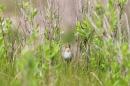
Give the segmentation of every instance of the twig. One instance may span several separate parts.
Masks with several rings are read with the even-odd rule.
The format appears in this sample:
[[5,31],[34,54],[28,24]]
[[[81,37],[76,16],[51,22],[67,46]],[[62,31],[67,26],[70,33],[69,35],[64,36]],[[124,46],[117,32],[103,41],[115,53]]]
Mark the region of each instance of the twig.
[[99,78],[98,79],[98,75],[97,77],[96,74],[92,72],[90,73],[94,76],[101,86],[103,86],[103,84]]

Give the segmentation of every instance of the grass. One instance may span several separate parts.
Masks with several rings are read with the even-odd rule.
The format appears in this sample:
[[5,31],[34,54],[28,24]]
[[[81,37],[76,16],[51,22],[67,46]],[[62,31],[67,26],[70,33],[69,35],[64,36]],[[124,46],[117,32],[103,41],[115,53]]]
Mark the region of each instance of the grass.
[[[96,1],[94,2],[96,3],[93,9],[87,8],[83,8],[82,17],[81,21],[77,21],[74,30],[70,30],[71,32],[67,32],[62,33],[62,29],[59,25],[59,17],[57,13],[52,6],[52,2],[48,2],[44,21],[45,25],[45,32],[41,35],[39,24],[35,21],[35,17],[39,15],[39,11],[30,4],[32,3],[23,1],[18,3],[18,9],[20,9],[21,18],[27,21],[22,21],[26,26],[21,26],[24,24],[19,24],[19,19],[17,23],[15,23],[10,18],[6,18],[2,15],[4,6],[0,6],[0,14],[1,12],[0,19],[0,85],[3,86],[130,86],[130,67],[129,34],[130,36],[129,29],[128,20],[127,16],[124,11],[124,7],[127,1],[125,0],[120,0],[112,1],[114,0],[109,0],[108,7],[104,7],[100,2]],[[76,47],[77,51],[73,53],[74,56],[71,62],[66,62],[63,58],[61,53],[64,46],[69,45],[73,48],[71,45],[74,45],[74,43],[78,43]],[[122,21],[123,17],[121,16],[125,16],[124,20],[127,24],[122,26]],[[91,7],[92,3],[87,6]],[[40,12],[43,17],[44,15]],[[78,55],[78,51],[80,54]]]

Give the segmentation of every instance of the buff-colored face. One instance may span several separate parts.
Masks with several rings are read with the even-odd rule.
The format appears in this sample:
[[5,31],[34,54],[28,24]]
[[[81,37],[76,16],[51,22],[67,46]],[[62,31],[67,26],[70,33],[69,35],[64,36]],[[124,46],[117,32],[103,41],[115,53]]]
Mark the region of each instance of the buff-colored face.
[[66,47],[65,52],[71,52],[70,49],[71,48],[67,48]]

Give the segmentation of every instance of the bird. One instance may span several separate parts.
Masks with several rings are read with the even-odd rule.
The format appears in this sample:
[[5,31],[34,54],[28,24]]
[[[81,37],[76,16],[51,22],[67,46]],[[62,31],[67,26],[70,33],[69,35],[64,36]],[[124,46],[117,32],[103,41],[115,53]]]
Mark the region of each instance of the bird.
[[70,47],[65,47],[63,50],[62,55],[63,59],[67,62],[70,62],[72,59],[72,53]]

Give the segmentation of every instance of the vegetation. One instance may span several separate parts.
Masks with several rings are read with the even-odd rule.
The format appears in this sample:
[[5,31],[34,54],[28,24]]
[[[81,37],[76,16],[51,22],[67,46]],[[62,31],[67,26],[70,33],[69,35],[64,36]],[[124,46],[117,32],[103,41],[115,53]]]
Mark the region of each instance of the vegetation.
[[[19,9],[23,9],[21,15],[26,21],[29,32],[25,31],[10,18],[4,17],[2,14],[6,7],[0,5],[0,85],[3,86],[129,86],[130,84],[130,34],[127,16],[124,11],[124,7],[128,0],[110,0],[106,6],[99,2],[95,5],[95,9],[92,9],[92,12],[88,12],[89,8],[84,8],[82,14],[83,18],[75,24],[74,30],[67,34],[63,34],[60,27],[58,23],[59,19],[58,15],[54,11],[49,4],[46,10],[46,22],[49,22],[49,24],[45,26],[45,31],[41,36],[39,30],[40,26],[35,22],[35,18],[38,14],[38,10],[34,8],[30,2],[24,2],[17,3],[19,8]],[[62,46],[67,43],[71,44],[77,40],[79,44],[80,50],[80,54],[79,59],[73,59],[70,63],[65,62],[62,57],[61,50]],[[122,16],[127,25],[122,26]]]

